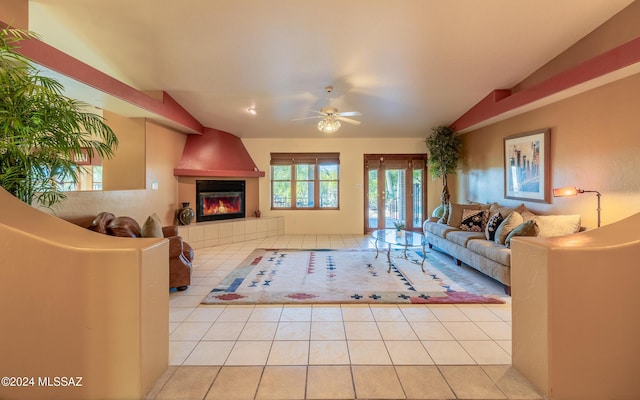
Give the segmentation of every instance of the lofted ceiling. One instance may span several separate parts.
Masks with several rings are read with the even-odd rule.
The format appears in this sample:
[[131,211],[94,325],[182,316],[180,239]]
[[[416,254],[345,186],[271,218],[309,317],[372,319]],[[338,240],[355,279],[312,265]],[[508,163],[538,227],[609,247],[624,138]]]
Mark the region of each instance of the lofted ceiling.
[[[400,137],[424,138],[434,126],[451,123],[494,89],[511,88],[632,2],[632,0],[383,0],[205,0],[29,0],[30,29],[41,35],[44,42],[141,91],[164,90],[204,126],[228,132],[242,138],[279,137],[283,138],[322,137],[313,118],[299,121],[327,105],[326,86],[333,85],[331,104],[340,111],[360,111],[359,126],[345,124],[334,136],[353,138]],[[94,98],[92,104],[109,109],[108,101]],[[255,106],[256,116],[246,112]]]

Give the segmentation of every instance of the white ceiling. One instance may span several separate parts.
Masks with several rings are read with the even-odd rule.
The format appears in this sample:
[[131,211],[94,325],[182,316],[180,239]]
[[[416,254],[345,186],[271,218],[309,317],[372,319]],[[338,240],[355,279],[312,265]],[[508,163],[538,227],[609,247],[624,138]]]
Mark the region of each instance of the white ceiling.
[[[425,137],[433,126],[451,123],[494,89],[511,88],[632,2],[626,0],[191,0],[30,0],[30,29],[40,34],[45,42],[140,90],[164,90],[205,126],[226,131],[240,137],[322,137],[315,127],[316,120],[291,121],[308,116],[327,105],[326,86],[333,85],[332,105],[343,111],[362,111],[361,126],[343,124],[338,137]],[[253,105],[259,114],[252,116],[246,110]]]

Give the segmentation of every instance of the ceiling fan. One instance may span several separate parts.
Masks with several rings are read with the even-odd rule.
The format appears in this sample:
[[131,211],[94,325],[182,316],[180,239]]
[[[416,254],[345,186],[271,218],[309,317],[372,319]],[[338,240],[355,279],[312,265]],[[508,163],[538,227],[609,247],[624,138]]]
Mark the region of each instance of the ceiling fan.
[[323,107],[320,111],[313,111],[321,115],[296,119],[297,120],[312,119],[321,118],[317,125],[319,130],[324,133],[335,133],[340,129],[341,125],[340,121],[355,125],[359,125],[361,122],[356,120],[344,117],[361,116],[362,114],[356,111],[343,112],[339,112],[335,107],[331,107],[330,100],[330,96],[333,89],[332,85],[325,88],[328,96],[328,103],[327,107]]

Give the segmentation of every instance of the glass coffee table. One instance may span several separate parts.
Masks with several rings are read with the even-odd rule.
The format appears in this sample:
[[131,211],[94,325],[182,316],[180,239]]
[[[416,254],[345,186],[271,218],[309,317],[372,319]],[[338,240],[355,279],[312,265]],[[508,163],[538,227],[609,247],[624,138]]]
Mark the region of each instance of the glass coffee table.
[[404,258],[407,259],[407,248],[414,247],[421,247],[423,251],[423,256],[421,264],[422,273],[424,271],[424,262],[426,258],[426,242],[425,237],[423,234],[416,232],[402,230],[398,231],[395,229],[384,229],[380,230],[376,230],[372,232],[372,237],[376,240],[375,244],[376,248],[376,259],[379,255],[378,242],[384,243],[388,245],[387,254],[389,265],[388,273],[391,269],[391,259],[390,254],[392,246],[399,246],[404,248]]

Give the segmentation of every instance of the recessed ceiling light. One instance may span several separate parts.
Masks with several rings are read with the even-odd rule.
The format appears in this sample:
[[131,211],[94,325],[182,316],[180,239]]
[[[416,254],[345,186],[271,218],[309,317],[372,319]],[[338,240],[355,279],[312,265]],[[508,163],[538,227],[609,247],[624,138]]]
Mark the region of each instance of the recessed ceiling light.
[[252,115],[256,115],[257,114],[256,109],[255,107],[251,107],[247,109],[248,113]]

